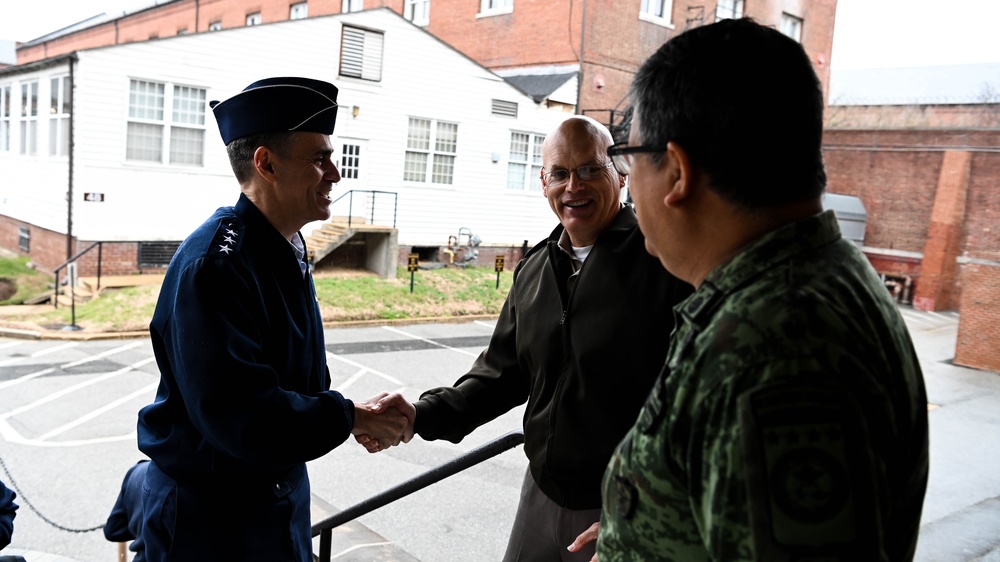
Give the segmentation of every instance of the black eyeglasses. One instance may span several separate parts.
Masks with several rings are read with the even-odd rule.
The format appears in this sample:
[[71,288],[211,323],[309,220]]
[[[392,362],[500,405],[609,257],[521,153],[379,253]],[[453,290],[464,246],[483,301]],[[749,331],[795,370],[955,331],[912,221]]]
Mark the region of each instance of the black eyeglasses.
[[637,153],[648,153],[659,152],[663,150],[661,147],[649,145],[635,146],[628,146],[625,142],[615,144],[607,148],[607,153],[618,172],[623,175],[629,175],[633,159],[631,155]]
[[595,178],[607,168],[612,167],[611,163],[601,165],[587,165],[578,167],[574,170],[558,169],[547,172],[542,171],[541,176],[547,184],[557,187],[568,182],[572,171],[576,173],[578,180],[583,181],[588,181]]

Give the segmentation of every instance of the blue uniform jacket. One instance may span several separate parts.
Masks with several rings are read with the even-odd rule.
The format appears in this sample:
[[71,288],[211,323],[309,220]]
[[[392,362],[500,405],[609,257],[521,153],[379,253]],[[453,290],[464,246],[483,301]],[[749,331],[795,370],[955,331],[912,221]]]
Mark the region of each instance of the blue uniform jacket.
[[[330,451],[349,437],[354,421],[354,404],[329,387],[322,323],[311,277],[304,277],[290,244],[243,194],[235,206],[221,208],[181,244],[168,269],[150,327],[151,339],[161,379],[154,402],[139,411],[138,447],[154,461],[146,482],[168,476],[194,498],[237,498],[246,505],[262,506],[281,497],[308,501],[308,483],[304,463]],[[309,529],[307,504],[304,521],[296,514],[292,523],[293,536]],[[207,523],[195,514],[178,515],[177,527]],[[282,532],[287,540],[288,528],[261,531],[265,533]],[[148,550],[157,547],[146,540]]]

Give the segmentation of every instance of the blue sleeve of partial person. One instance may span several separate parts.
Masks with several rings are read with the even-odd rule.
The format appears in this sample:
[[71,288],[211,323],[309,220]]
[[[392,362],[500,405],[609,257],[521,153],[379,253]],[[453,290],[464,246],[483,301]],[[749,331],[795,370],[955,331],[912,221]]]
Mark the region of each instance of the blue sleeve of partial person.
[[148,461],[142,460],[129,468],[123,480],[121,489],[103,530],[106,539],[113,542],[123,542],[141,539],[142,509],[142,488]]
[[11,541],[13,530],[13,521],[18,507],[14,500],[16,495],[12,490],[8,489],[4,483],[0,482],[0,549],[7,547]]

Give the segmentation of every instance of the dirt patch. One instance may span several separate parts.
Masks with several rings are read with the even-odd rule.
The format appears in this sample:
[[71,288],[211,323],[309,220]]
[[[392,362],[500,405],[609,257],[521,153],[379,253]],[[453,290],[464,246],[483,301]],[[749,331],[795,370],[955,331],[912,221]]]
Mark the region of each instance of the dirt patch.
[[4,301],[13,297],[17,291],[17,285],[14,280],[4,277],[0,277],[0,301]]

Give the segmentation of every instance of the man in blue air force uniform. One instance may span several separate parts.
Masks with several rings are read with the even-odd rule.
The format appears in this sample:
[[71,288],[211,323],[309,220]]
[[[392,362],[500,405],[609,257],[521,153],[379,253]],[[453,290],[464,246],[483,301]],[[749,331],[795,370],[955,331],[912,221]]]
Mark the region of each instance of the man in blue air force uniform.
[[228,100],[211,103],[242,193],[234,207],[222,207],[186,239],[170,264],[149,330],[161,379],[154,402],[139,411],[138,447],[151,458],[144,485],[142,537],[149,562],[174,560],[311,561],[310,490],[305,464],[338,446],[352,433],[376,433],[388,445],[398,443],[406,420],[396,411],[388,418],[370,413],[368,404],[356,404],[330,388],[322,323],[299,229],[309,222],[330,218],[330,191],[341,177],[332,160],[337,88],[326,82],[303,78],[272,78],[258,81]]

